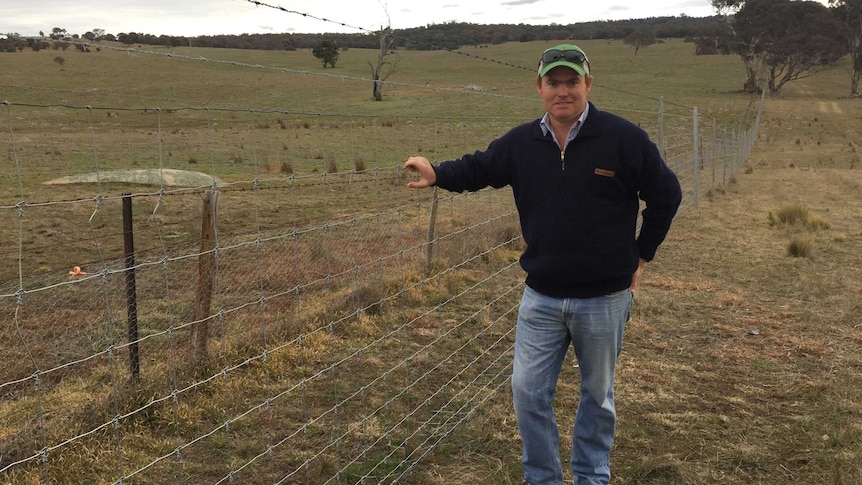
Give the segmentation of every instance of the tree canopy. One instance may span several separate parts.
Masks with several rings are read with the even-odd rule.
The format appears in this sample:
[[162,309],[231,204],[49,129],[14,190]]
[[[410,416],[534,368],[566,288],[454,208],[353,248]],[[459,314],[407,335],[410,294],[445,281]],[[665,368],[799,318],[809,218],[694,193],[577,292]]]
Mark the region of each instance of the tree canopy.
[[331,40],[323,40],[319,45],[313,48],[312,53],[314,57],[321,60],[325,69],[328,65],[334,68],[339,56],[339,49],[337,44]]
[[783,0],[747,0],[733,18],[736,44],[734,50],[750,68],[746,89],[752,91],[767,87],[772,95],[778,94],[786,82],[807,77],[834,66],[847,51],[841,37],[841,26],[828,8],[818,2]]
[[635,49],[635,56],[636,56],[640,48],[658,43],[656,37],[653,31],[648,29],[636,29],[626,36],[623,40],[626,45],[632,45]]
[[842,26],[842,32],[851,62],[852,67],[851,71],[850,92],[850,97],[855,97],[859,95],[859,84],[862,77],[862,0],[829,0],[829,5],[834,7],[835,14]]

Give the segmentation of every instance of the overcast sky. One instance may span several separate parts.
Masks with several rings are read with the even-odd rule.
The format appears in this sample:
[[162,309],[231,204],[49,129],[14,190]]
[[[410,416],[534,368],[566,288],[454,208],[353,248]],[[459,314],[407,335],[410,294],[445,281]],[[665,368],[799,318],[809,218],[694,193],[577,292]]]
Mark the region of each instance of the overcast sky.
[[0,33],[19,33],[23,35],[36,35],[41,31],[49,34],[54,27],[64,28],[70,34],[81,34],[99,27],[112,34],[133,32],[157,35],[200,35],[262,33],[362,32],[371,31],[388,24],[397,29],[454,21],[484,24],[567,24],[597,20],[639,19],[651,17],[687,15],[693,17],[714,16],[709,0],[620,0],[569,2],[550,0],[287,0],[259,0],[263,4],[286,10],[257,5],[247,0],[109,0],[97,3],[68,0],[1,0],[0,5]]
[[99,27],[112,34],[135,32],[157,35],[182,35],[186,36],[253,33],[298,33],[337,32],[358,33],[375,30],[386,24],[398,29],[457,21],[484,24],[571,24],[585,21],[635,19],[669,16],[707,17],[715,14],[709,0],[601,0],[574,2],[549,0],[258,0],[264,7],[247,0],[110,0],[95,3],[70,0],[0,0],[0,33],[19,33],[23,35],[36,35],[41,31],[49,34],[54,27],[64,28],[70,34],[81,34]]

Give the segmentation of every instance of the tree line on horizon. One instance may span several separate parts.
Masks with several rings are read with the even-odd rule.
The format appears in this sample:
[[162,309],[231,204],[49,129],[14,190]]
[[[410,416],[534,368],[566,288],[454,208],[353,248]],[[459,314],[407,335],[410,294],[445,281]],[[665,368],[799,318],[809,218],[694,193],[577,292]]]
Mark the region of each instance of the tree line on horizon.
[[[622,39],[634,31],[650,30],[659,38],[693,38],[711,30],[721,23],[720,17],[695,17],[682,16],[610,21],[595,21],[564,25],[560,24],[541,25],[519,24],[476,24],[465,22],[452,22],[405,29],[390,29],[396,42],[394,47],[416,50],[458,49],[462,46],[563,39]],[[30,47],[35,42],[61,41],[65,40],[114,41],[129,45],[157,45],[169,47],[187,46],[263,50],[285,50],[312,49],[325,40],[333,41],[343,48],[364,48],[375,49],[379,47],[378,38],[374,32],[352,33],[281,33],[193,36],[182,36],[156,35],[134,32],[114,34],[108,33],[103,29],[94,29],[83,34],[71,33],[60,27],[54,27],[49,35],[40,32],[42,39],[25,38],[17,34],[8,34],[7,44],[19,40],[15,47]]]

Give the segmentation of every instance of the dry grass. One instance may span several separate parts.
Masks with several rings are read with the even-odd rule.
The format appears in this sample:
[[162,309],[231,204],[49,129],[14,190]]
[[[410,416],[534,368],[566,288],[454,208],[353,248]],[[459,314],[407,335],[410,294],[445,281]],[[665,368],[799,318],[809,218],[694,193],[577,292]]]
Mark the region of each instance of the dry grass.
[[799,225],[813,232],[821,230],[829,229],[831,226],[828,220],[822,216],[811,212],[807,207],[799,203],[795,203],[784,207],[775,212],[769,211],[768,218],[772,225],[778,226],[782,225],[793,226]]
[[[788,85],[781,99],[769,100],[751,165],[725,187],[719,187],[678,220],[657,259],[648,266],[628,329],[618,377],[619,434],[613,453],[614,484],[857,484],[862,482],[862,329],[859,319],[862,265],[862,176],[857,149],[862,117],[859,101],[840,98],[847,77],[840,73]],[[127,467],[173,450],[178,428],[194,437],[223,421],[227,401],[238,409],[267,398],[267,376],[299,380],[327,361],[335,345],[346,353],[394,327],[424,307],[433,307],[487,274],[488,269],[516,259],[518,247],[506,247],[459,271],[432,279],[399,295],[399,314],[378,301],[422,279],[418,270],[376,275],[371,282],[324,289],[310,288],[306,300],[270,300],[266,314],[245,314],[232,323],[240,330],[223,338],[212,354],[223,361],[241,360],[267,337],[285,341],[320,324],[362,309],[344,325],[344,333],[310,332],[301,347],[291,345],[272,355],[265,367],[250,366],[243,376],[206,386],[174,405],[158,406],[124,424],[122,443]],[[506,387],[402,481],[408,484],[520,484],[520,443]],[[667,52],[690,52],[685,45],[655,46],[633,60],[623,45],[596,41],[589,52],[604,62],[599,83],[649,89],[662,96],[669,88],[662,81],[680,83],[681,102],[695,101],[718,118],[736,116],[739,99],[728,58],[674,60]],[[171,378],[181,385],[201,379],[182,362],[147,362],[148,380],[138,387],[117,383],[118,396],[111,398],[112,376],[122,364],[104,359],[85,368],[92,375],[49,383],[45,404],[51,432],[91,429],[170,391]],[[265,434],[270,440],[327,405],[312,398],[332,395],[331,386],[308,391],[309,402],[289,402],[277,413],[253,415],[233,436],[232,450],[220,435],[184,453],[188,482],[205,482],[221,476]],[[461,307],[418,321],[413,332],[341,373],[362,383],[364,367],[389,368],[418,341],[442,334],[452,322],[465,318]],[[83,482],[117,469],[112,436],[96,436],[103,445],[81,442],[57,476]],[[168,83],[163,79],[143,77],[140,84],[191,104],[237,95],[244,108],[255,103],[258,90],[286,96],[281,75],[253,93],[229,88],[211,93],[192,83]],[[444,53],[408,53],[401,75],[416,82],[449,85],[454,72],[468,72],[475,64]],[[23,398],[4,410],[0,431],[4,452],[20,459],[38,447],[38,423],[17,418],[36,404]],[[432,264],[447,268],[462,255],[488,249],[488,241],[510,239],[514,227],[510,222],[488,229],[492,237],[453,237],[444,241]],[[307,130],[336,130],[309,121],[273,115],[273,121],[258,120],[257,129],[279,133],[270,151],[272,161],[287,143],[300,144]],[[298,262],[344,259],[355,247],[331,254],[311,245],[296,244],[263,258],[302,268],[302,282],[317,269]],[[459,95],[434,93],[416,104],[428,115],[486,111],[501,104],[496,98],[465,105]],[[357,96],[348,100],[353,109],[380,110],[381,119],[360,128],[372,132],[403,126],[387,112],[408,109],[414,93],[405,88],[385,104],[369,105]],[[482,64],[468,80],[500,87],[500,92],[535,95],[521,77]],[[577,370],[570,364],[561,379],[557,405],[562,433],[571,428],[576,403]],[[529,65],[537,45],[491,46],[483,55]],[[6,71],[33,80],[44,97],[56,96],[51,79],[31,61]],[[787,256],[787,241],[800,231],[816,234],[816,249],[803,259]],[[310,143],[302,162],[284,162],[265,171],[307,174],[318,148]],[[676,69],[672,80],[644,68],[668,60],[684,65],[700,62],[695,70]],[[44,314],[72,321],[93,309],[48,306]],[[95,81],[80,72],[78,59],[67,66],[66,87],[85,91],[74,83]],[[303,462],[310,450],[282,450],[272,459],[275,465]],[[58,136],[31,157],[68,152],[69,139]],[[299,201],[295,223],[319,219],[314,201]],[[386,426],[375,419],[362,423],[360,439],[375,440]],[[188,319],[189,308],[172,308],[151,324]],[[453,210],[440,226],[461,227],[476,221]],[[181,163],[209,165],[207,152],[183,151]],[[220,167],[244,176],[245,150]],[[256,284],[238,266],[229,285],[238,289]],[[195,66],[177,63],[170,76],[200,78]],[[157,483],[176,471],[167,464],[139,481]],[[134,60],[154,76],[163,72],[160,62],[141,56]],[[315,462],[307,476],[330,474],[333,464],[326,458]],[[393,159],[432,142],[417,139],[413,145],[395,144]],[[343,65],[367,69],[358,49],[351,49]],[[594,98],[613,108],[617,91],[596,89]],[[37,468],[16,477],[17,483],[40,483],[42,473]],[[34,120],[34,145],[55,119]],[[69,348],[105,346],[73,334]],[[178,119],[177,143],[189,136],[188,120]],[[152,344],[161,350],[184,343],[165,338]],[[326,438],[325,423],[309,429],[309,436]],[[46,341],[64,328],[38,327]],[[243,53],[273,65],[272,53]],[[433,59],[446,68],[430,69],[418,60]],[[33,95],[29,89],[14,88],[13,99]],[[252,86],[261,74],[238,72]],[[197,199],[188,200],[182,213],[197,211]],[[5,332],[6,348],[15,349],[14,333]],[[503,107],[523,117],[523,104]],[[800,224],[769,223],[783,218],[806,221]],[[278,98],[270,103],[287,106],[297,99]],[[195,234],[177,220],[177,234]],[[10,362],[26,362],[22,353],[6,356]],[[109,113],[105,118],[131,117],[133,112]],[[472,304],[482,304],[490,295],[477,293]],[[320,98],[320,111],[332,110],[326,98]],[[188,280],[191,273],[176,274],[177,285]],[[299,54],[284,58],[302,68]],[[87,206],[76,218],[85,220],[93,210]],[[220,123],[246,123],[226,116]],[[56,198],[73,197],[72,191],[54,194]],[[270,276],[277,264],[262,269]],[[237,52],[217,52],[229,59]]]
[[813,248],[814,239],[812,235],[807,233],[805,234],[800,234],[795,236],[788,245],[788,254],[794,257],[807,257],[811,256]]

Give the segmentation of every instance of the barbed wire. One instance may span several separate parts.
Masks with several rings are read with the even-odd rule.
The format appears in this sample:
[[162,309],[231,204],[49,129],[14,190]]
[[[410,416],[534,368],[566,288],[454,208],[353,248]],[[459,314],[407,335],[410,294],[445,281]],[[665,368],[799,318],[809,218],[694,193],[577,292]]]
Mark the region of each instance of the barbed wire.
[[[504,61],[461,51],[457,49],[453,49],[425,42],[416,41],[403,37],[392,35],[393,39],[402,41],[406,44],[423,46],[432,50],[439,50],[444,51],[464,57],[492,63],[503,66],[536,73],[538,68],[530,68]],[[282,7],[268,4],[255,0],[245,0],[248,2],[257,5],[279,10],[285,13],[298,15],[328,23],[332,23],[337,25],[354,29],[369,34],[381,35],[381,30],[372,30],[354,26],[341,22],[315,16],[307,13],[286,9]],[[599,82],[593,85],[614,92],[644,99],[651,99],[651,97]],[[692,106],[679,104],[669,103],[681,108],[692,109]]]
[[245,0],[248,2],[258,6],[262,6],[281,11],[285,13],[294,14],[304,17],[349,28],[367,33],[375,33],[374,31],[361,27],[350,25],[346,23],[321,17],[306,13],[288,9],[280,6],[269,4],[256,0]]

